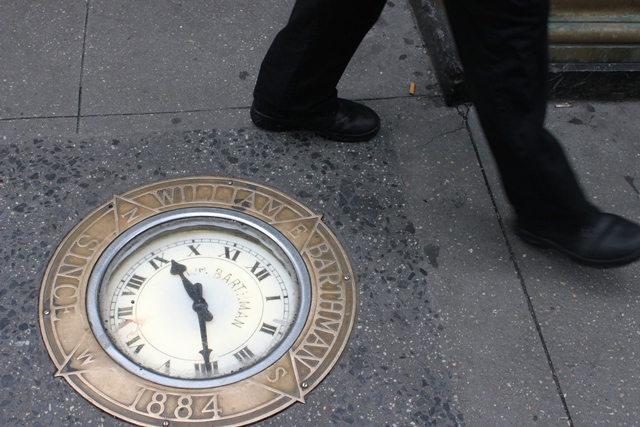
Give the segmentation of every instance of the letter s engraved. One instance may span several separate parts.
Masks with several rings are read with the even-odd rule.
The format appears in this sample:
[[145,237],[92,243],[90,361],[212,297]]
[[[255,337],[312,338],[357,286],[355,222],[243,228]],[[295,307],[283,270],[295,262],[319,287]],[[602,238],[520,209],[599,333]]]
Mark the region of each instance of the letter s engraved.
[[273,376],[268,376],[267,379],[269,382],[273,383],[277,382],[289,372],[283,367],[277,367]]

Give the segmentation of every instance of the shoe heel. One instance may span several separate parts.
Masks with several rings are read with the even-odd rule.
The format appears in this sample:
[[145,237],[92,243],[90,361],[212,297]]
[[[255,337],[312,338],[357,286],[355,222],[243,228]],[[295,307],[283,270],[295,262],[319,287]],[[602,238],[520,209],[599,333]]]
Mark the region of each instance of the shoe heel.
[[265,115],[259,112],[255,108],[251,107],[250,114],[251,119],[256,126],[263,129],[273,131],[284,131],[292,129],[293,127],[292,125],[285,121],[273,118]]
[[522,229],[518,229],[518,234],[521,239],[527,243],[534,246],[543,248],[550,247],[550,245],[547,241],[532,234]]

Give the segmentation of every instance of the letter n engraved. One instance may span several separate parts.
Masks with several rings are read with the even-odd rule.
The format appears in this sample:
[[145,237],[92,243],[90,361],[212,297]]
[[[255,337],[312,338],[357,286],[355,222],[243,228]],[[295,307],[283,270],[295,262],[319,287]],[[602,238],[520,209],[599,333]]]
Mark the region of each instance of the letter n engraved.
[[[113,211],[116,223],[114,232],[119,233],[128,228],[146,217],[158,212],[156,209],[158,204],[149,200],[143,200],[147,197],[140,197],[136,199],[131,199],[119,196],[114,196],[114,200],[111,205],[115,207]],[[150,194],[158,198],[158,196],[152,193]],[[151,205],[150,207],[147,203]]]
[[139,213],[139,208],[135,206],[133,206],[130,210],[121,213],[121,218],[125,220],[127,224],[129,224],[138,219],[141,215],[141,213]]

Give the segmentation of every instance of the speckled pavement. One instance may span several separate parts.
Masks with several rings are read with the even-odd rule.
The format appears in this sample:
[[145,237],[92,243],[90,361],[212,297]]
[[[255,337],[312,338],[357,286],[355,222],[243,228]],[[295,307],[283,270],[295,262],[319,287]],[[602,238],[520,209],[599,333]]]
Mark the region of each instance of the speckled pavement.
[[[526,246],[516,238],[511,227],[512,216],[472,108],[445,108],[407,3],[390,0],[379,22],[365,39],[339,87],[341,96],[364,102],[379,112],[383,123],[380,135],[363,145],[330,142],[306,132],[272,133],[254,128],[247,113],[260,60],[278,28],[286,21],[292,1],[217,0],[214,9],[208,1],[61,0],[41,3],[8,1],[0,18],[0,238],[6,244],[0,247],[0,426],[129,426],[92,406],[55,373],[41,337],[38,322],[38,293],[45,269],[57,245],[84,216],[113,196],[150,182],[186,176],[227,176],[257,181],[287,193],[323,216],[350,256],[359,290],[357,320],[350,342],[334,369],[305,401],[261,422],[259,426],[562,426],[640,426],[638,358],[640,347],[640,264],[605,271],[576,266],[555,253]],[[639,104],[558,101],[549,104],[548,126],[562,140],[588,194],[603,208],[640,221],[640,185]],[[407,93],[412,82],[416,84],[415,95]]]

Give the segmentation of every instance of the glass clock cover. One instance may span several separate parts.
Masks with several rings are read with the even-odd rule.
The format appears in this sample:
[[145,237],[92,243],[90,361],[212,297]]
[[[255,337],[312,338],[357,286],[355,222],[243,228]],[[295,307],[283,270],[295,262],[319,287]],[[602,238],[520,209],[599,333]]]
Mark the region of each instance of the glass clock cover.
[[99,259],[89,281],[87,306],[92,329],[105,351],[121,365],[133,373],[160,384],[191,388],[215,387],[239,381],[265,369],[286,353],[302,330],[309,312],[310,298],[310,284],[305,265],[296,249],[276,230],[256,218],[236,212],[212,208],[193,208],[173,211],[157,215],[132,227],[116,239]]

